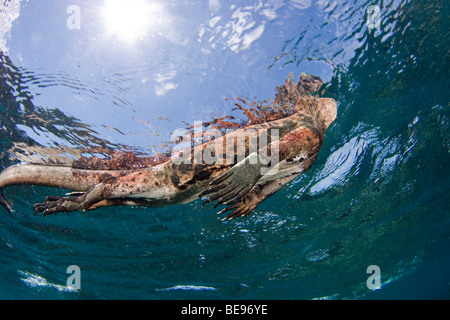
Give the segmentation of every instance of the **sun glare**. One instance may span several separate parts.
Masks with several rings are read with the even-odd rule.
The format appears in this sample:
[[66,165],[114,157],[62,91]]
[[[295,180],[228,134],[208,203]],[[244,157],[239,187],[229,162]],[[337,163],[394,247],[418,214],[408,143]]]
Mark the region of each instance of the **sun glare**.
[[130,0],[126,1],[120,0],[105,0],[103,9],[102,10],[102,15],[109,33],[114,34],[127,41],[133,41],[143,36],[147,33],[149,28],[157,17],[158,13],[161,9],[160,5],[143,0]]

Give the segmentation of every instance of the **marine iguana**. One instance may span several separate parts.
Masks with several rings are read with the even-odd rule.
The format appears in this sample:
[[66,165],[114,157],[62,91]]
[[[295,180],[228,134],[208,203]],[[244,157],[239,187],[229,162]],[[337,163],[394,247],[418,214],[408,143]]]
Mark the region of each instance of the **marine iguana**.
[[[231,211],[226,218],[248,215],[262,202],[292,180],[312,166],[324,140],[325,131],[336,118],[337,110],[337,102],[330,98],[320,98],[314,95],[322,85],[320,78],[302,73],[297,84],[289,77],[283,86],[279,87],[275,102],[282,110],[291,108],[292,112],[282,118],[258,123],[250,124],[197,146],[183,150],[163,163],[154,166],[141,168],[132,166],[110,170],[102,168],[85,168],[78,166],[35,164],[20,164],[9,167],[0,174],[0,203],[7,211],[12,212],[12,206],[3,195],[2,188],[14,185],[35,185],[56,187],[75,191],[64,196],[48,196],[43,203],[38,203],[34,205],[35,212],[43,212],[44,215],[81,210],[91,210],[106,206],[122,205],[151,206],[161,206],[178,203],[187,203],[202,197],[205,199],[203,205],[214,201],[227,206],[218,213]],[[223,161],[206,161],[204,157],[197,160],[197,155],[206,155]],[[267,142],[260,145],[264,135]]]

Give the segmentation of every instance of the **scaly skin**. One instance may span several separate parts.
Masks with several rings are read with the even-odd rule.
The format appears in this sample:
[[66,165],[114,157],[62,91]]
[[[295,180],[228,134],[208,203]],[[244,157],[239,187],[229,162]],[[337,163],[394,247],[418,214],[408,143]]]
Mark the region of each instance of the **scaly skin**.
[[[308,96],[303,95],[317,78],[303,78],[309,86],[300,86],[287,81],[285,89],[298,95],[298,112],[290,116],[277,120],[245,127],[231,132],[221,137],[191,149],[182,151],[178,155],[164,163],[152,167],[129,170],[104,170],[82,169],[69,166],[24,164],[9,167],[0,174],[0,202],[8,211],[12,212],[12,206],[5,198],[2,192],[3,188],[14,185],[42,185],[73,190],[76,191],[64,197],[54,196],[47,197],[44,202],[35,205],[35,211],[47,214],[80,210],[92,210],[103,206],[128,205],[162,206],[177,203],[187,203],[200,197],[209,196],[203,204],[218,200],[216,205],[221,204],[229,205],[221,212],[233,211],[226,217],[231,218],[251,213],[256,206],[289,182],[312,166],[322,144],[326,130],[336,116],[336,103],[333,99]],[[207,154],[222,157],[216,159],[244,159],[238,163],[231,161],[215,161],[211,163],[197,156]],[[259,155],[270,155],[277,151],[278,159],[277,163],[265,163]],[[268,144],[261,146],[257,144],[264,134],[268,134]],[[229,143],[234,139],[243,143],[239,144]],[[274,136],[275,128],[278,134]]]

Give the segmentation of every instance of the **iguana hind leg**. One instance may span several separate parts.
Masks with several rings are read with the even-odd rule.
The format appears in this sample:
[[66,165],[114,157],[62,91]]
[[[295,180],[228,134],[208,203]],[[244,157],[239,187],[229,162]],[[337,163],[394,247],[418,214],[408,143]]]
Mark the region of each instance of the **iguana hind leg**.
[[48,196],[43,203],[38,203],[34,205],[35,212],[43,212],[44,216],[50,214],[54,214],[60,212],[67,212],[81,210],[85,210],[89,208],[94,204],[105,199],[103,183],[99,183],[93,187],[88,191],[84,193],[73,193],[72,192],[73,196]]

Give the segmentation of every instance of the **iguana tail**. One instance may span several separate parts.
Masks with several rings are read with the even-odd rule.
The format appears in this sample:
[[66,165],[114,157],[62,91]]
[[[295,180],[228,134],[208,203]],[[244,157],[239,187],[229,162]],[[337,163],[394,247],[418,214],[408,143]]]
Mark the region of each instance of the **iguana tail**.
[[75,169],[68,166],[52,165],[30,164],[20,164],[9,167],[0,173],[0,204],[9,212],[13,212],[11,203],[7,201],[1,190],[7,186],[20,185],[32,185],[47,186],[86,192],[100,181],[102,176],[107,176],[114,175],[114,171],[102,170],[89,170]]

